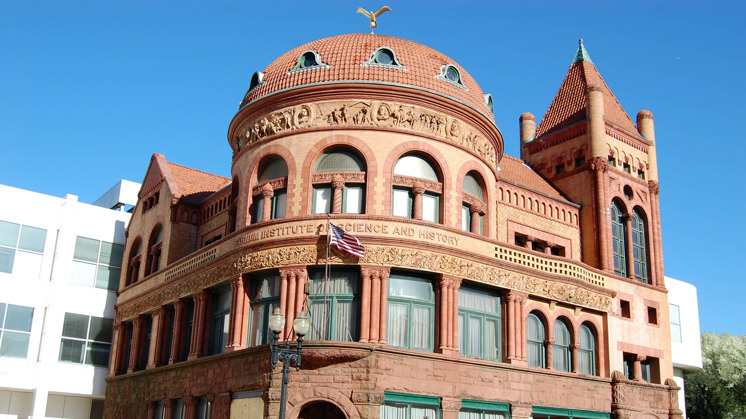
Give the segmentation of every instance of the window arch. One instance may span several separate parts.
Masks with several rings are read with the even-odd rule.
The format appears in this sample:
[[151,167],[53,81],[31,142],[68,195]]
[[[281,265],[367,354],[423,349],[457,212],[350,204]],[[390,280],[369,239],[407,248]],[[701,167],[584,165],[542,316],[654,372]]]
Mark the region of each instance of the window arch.
[[464,89],[465,89],[460,73],[460,71],[455,65],[451,64],[441,66],[440,73],[436,76],[441,79],[456,85]]
[[648,268],[646,242],[646,225],[644,213],[640,209],[636,208],[633,211],[633,216],[631,220],[632,244],[632,251],[634,262],[634,274],[637,280],[641,282],[648,283],[648,277],[647,272]]
[[313,214],[334,213],[344,213],[359,214],[364,213],[366,168],[364,160],[355,152],[345,149],[334,149],[323,154],[318,160],[313,177],[313,201],[312,210]]
[[317,51],[307,50],[300,55],[298,61],[296,65],[288,74],[300,71],[316,68],[327,68],[330,66],[322,62],[320,54],[319,55]]
[[392,214],[395,216],[418,219],[434,222],[440,222],[440,198],[442,191],[442,183],[434,165],[425,157],[418,154],[407,154],[398,159],[394,167],[394,175],[392,193]]
[[286,211],[287,186],[288,170],[286,162],[281,157],[274,157],[263,164],[257,178],[257,182],[258,186],[253,189],[253,206],[254,210],[252,219],[252,223],[285,217]]
[[158,225],[153,231],[150,236],[147,253],[145,276],[149,275],[156,272],[160,269],[162,248],[163,232],[162,226]]
[[368,61],[367,61],[361,65],[366,66],[373,66],[394,68],[398,68],[406,70],[406,68],[400,64],[393,50],[389,48],[385,47],[381,47],[372,53]]
[[552,366],[555,370],[568,372],[572,370],[572,357],[570,349],[571,338],[569,329],[564,320],[556,319],[554,325],[554,342],[552,346]]
[[477,234],[483,234],[483,223],[486,207],[484,200],[481,184],[475,172],[469,172],[464,178],[462,189],[462,230],[471,232]]
[[140,267],[141,265],[142,241],[140,237],[137,237],[133,243],[128,260],[128,268],[125,286],[132,284],[138,281]]
[[540,317],[534,312],[530,312],[527,318],[527,348],[528,366],[535,367],[545,368],[546,366],[545,329],[544,324]]
[[614,263],[614,268],[615,274],[622,276],[627,276],[627,266],[626,225],[624,218],[624,213],[621,205],[617,200],[613,200],[611,204],[611,220]]
[[578,371],[582,374],[592,375],[596,375],[596,364],[595,341],[595,336],[593,331],[587,323],[582,323],[579,329],[578,367]]

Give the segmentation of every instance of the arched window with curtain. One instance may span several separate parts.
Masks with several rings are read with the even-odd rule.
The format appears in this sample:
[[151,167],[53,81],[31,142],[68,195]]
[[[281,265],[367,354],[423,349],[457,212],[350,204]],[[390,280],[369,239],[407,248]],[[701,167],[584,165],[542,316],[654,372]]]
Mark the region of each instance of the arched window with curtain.
[[408,154],[400,158],[395,164],[392,195],[392,215],[400,217],[419,219],[436,223],[440,222],[440,199],[442,192],[442,182],[434,166],[426,157],[416,154]]
[[361,214],[365,212],[365,188],[366,166],[364,161],[358,154],[346,149],[334,149],[323,154],[317,163],[312,179],[313,187],[313,202],[312,209],[314,214],[334,213]]
[[555,370],[568,372],[572,370],[572,357],[570,348],[571,338],[569,329],[566,323],[560,319],[556,319],[554,325],[554,343],[552,346],[552,366]]
[[611,220],[614,263],[614,273],[621,276],[627,276],[627,257],[626,234],[626,224],[624,220],[624,212],[618,201],[614,200],[611,204]]
[[281,157],[276,157],[271,159],[263,164],[257,178],[257,186],[253,190],[253,210],[252,224],[273,219],[284,218],[286,211],[286,205],[288,174],[288,168],[286,163]]
[[582,374],[592,375],[596,375],[595,336],[590,326],[585,323],[582,323],[579,329],[578,367],[578,371]]
[[546,368],[545,331],[544,323],[538,315],[533,312],[527,316],[527,346],[528,366],[535,367]]
[[633,216],[631,221],[632,243],[632,248],[634,264],[634,274],[638,281],[648,283],[648,278],[647,271],[648,269],[646,243],[646,226],[644,213],[640,209],[636,208],[633,211]]
[[149,275],[156,272],[160,269],[161,261],[162,244],[163,236],[163,228],[159,224],[153,231],[150,236],[147,253],[145,276]]
[[462,230],[471,232],[477,234],[483,234],[483,222],[486,206],[484,202],[482,187],[477,176],[474,172],[470,172],[464,178],[462,189]]

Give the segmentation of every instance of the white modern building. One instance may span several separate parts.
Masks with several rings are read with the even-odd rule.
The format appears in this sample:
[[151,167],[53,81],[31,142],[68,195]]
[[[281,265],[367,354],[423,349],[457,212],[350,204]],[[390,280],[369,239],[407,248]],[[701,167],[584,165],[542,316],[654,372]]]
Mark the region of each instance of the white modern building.
[[702,356],[698,309],[697,290],[694,285],[671,278],[665,277],[668,290],[670,317],[672,356],[674,371],[674,380],[680,388],[678,398],[680,407],[686,419],[685,396],[685,389],[684,374],[688,372],[702,370]]
[[0,418],[101,418],[111,342],[113,311],[119,279],[126,225],[130,218],[129,208],[136,202],[140,184],[122,180],[92,205],[79,202],[77,196],[69,194],[61,198],[0,185]]

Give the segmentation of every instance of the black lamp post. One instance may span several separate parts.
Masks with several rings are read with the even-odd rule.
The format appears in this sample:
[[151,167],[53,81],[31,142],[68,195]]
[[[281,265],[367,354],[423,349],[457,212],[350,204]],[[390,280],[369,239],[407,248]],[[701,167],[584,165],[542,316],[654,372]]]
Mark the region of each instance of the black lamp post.
[[293,322],[293,328],[297,336],[297,345],[296,349],[290,349],[289,341],[285,341],[285,348],[278,346],[279,336],[283,329],[286,321],[279,308],[275,309],[269,320],[269,327],[273,334],[273,340],[271,348],[271,366],[273,371],[278,361],[282,361],[282,378],[281,395],[279,419],[284,419],[287,395],[287,389],[289,369],[291,362],[295,364],[296,370],[299,370],[301,365],[302,343],[304,337],[309,329],[310,324],[305,312],[301,311],[297,316]]

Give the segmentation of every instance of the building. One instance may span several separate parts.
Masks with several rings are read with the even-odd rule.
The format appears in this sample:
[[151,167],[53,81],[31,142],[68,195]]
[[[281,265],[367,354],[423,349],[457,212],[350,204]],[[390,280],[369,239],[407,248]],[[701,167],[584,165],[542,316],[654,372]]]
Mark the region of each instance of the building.
[[668,291],[671,333],[671,342],[674,373],[674,380],[680,388],[678,396],[679,406],[686,419],[685,396],[685,389],[684,374],[699,371],[703,368],[698,310],[697,288],[693,285],[673,278],[666,277],[666,286]]
[[[130,225],[118,300],[106,401],[106,417],[199,418],[278,417],[282,374],[270,367],[268,317],[277,307],[286,318],[281,340],[293,339],[292,320],[308,310],[312,326],[303,347],[302,369],[292,371],[288,386],[287,418],[648,418],[681,418],[672,363],[667,292],[663,275],[653,115],[641,110],[635,123],[624,111],[581,45],[552,104],[538,125],[532,114],[520,115],[521,159],[503,155],[503,138],[492,113],[492,99],[460,65],[438,51],[402,38],[369,34],[348,34],[317,40],[290,50],[255,74],[227,133],[233,156],[230,179],[170,163],[159,153],[152,156]],[[358,238],[366,248],[363,258],[327,247],[327,220]]]
[[69,194],[60,198],[0,185],[0,270],[0,418],[66,418],[85,419],[102,417],[116,295],[125,240],[125,226],[132,214],[122,210],[122,206],[134,206],[140,185],[123,180],[108,192],[108,198],[94,205],[79,202],[77,196]]

